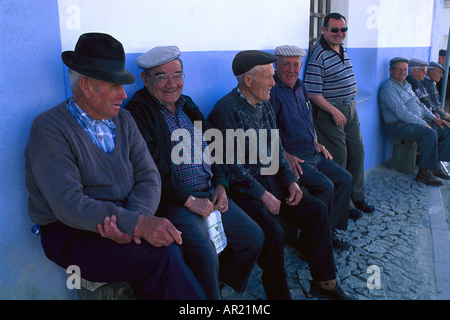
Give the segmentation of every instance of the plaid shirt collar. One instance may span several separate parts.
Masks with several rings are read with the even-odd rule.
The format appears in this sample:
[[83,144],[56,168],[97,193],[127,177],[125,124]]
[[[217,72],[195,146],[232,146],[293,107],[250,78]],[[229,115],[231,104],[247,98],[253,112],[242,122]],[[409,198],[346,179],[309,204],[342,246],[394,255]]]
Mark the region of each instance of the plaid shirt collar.
[[73,112],[74,116],[76,116],[77,120],[81,121],[86,127],[91,127],[95,125],[96,121],[100,121],[107,125],[110,129],[114,129],[115,127],[114,123],[113,123],[112,119],[94,120],[89,114],[79,107],[73,99],[74,98],[70,98],[68,102],[70,107]]
[[239,96],[246,102],[251,106],[254,108],[261,108],[263,104],[262,101],[259,102],[255,105],[250,102],[241,91],[238,85],[236,88],[236,89]]

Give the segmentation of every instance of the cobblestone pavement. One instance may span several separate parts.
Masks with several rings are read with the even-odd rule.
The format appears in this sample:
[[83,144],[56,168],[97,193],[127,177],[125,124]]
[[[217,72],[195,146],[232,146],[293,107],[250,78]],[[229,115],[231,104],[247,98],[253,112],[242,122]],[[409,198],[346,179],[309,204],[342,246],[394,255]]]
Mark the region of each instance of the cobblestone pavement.
[[[349,220],[348,230],[339,233],[343,239],[349,242],[352,247],[347,250],[335,251],[335,260],[339,284],[347,291],[354,294],[361,300],[438,300],[434,265],[433,242],[430,225],[428,187],[415,181],[414,175],[401,174],[389,168],[389,164],[385,163],[366,172],[366,186],[367,200],[377,208],[374,213],[368,214],[356,221]],[[316,299],[308,294],[310,275],[307,263],[303,262],[294,249],[286,245],[285,250],[285,265],[292,297],[296,300],[305,300]],[[261,270],[256,265],[246,291],[240,294],[227,287],[221,292],[225,300],[253,300],[266,299],[260,280]],[[450,184],[448,180],[443,188],[450,194]]]

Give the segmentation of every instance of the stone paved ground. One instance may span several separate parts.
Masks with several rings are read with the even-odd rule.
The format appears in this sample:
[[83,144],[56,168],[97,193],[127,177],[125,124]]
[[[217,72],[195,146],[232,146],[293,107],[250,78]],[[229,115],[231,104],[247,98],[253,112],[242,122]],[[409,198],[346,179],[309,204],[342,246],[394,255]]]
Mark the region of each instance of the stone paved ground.
[[[432,238],[430,228],[427,186],[416,182],[413,175],[400,174],[390,169],[387,163],[366,172],[366,191],[369,202],[375,205],[376,211],[361,218],[356,223],[350,220],[348,230],[339,234],[353,246],[349,250],[334,252],[339,282],[344,289],[358,296],[359,300],[436,300],[436,289]],[[292,297],[296,300],[316,299],[308,295],[310,275],[308,265],[301,260],[294,249],[286,245],[285,250],[285,264]],[[225,300],[257,300],[266,298],[260,281],[261,270],[256,266],[246,291],[240,295],[227,286],[222,292]],[[379,270],[379,289],[375,288],[369,289],[367,279],[372,287],[378,284],[373,278],[377,275],[374,271]],[[371,272],[367,273],[370,266],[374,266]]]

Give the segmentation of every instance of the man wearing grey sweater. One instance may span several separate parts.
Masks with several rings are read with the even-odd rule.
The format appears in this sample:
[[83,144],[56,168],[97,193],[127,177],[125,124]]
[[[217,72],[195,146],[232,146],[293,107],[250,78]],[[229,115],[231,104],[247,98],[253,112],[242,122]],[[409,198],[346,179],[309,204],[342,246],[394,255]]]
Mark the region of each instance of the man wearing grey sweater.
[[138,299],[204,299],[205,295],[191,271],[184,262],[180,246],[182,240],[180,232],[166,219],[153,216],[161,198],[161,178],[144,141],[131,115],[119,106],[127,97],[122,85],[134,83],[135,79],[125,68],[125,56],[122,44],[108,34],[88,33],[80,36],[74,51],[64,51],[61,58],[68,67],[73,97],[55,107],[40,114],[33,122],[25,153],[26,161],[26,182],[29,193],[29,213],[31,220],[40,226],[42,247],[48,258],[63,268],[73,265],[79,266],[83,279],[96,282],[129,281]]

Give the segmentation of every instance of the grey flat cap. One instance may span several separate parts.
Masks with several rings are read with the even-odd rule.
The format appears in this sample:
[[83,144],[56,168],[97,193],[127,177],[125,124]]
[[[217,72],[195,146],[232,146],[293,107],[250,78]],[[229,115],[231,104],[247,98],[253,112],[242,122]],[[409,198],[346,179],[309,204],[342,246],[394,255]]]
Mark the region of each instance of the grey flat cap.
[[443,66],[442,66],[438,63],[434,62],[430,62],[429,65],[430,69],[432,68],[436,68],[441,69],[444,73],[445,71],[445,70]]
[[409,63],[409,67],[421,67],[428,66],[428,63],[424,61],[417,59],[411,59]]
[[394,67],[396,63],[400,62],[404,62],[409,63],[409,60],[405,58],[401,57],[396,57],[392,59],[391,59],[389,64],[392,69]]
[[277,56],[289,56],[302,57],[306,56],[306,54],[305,50],[293,45],[282,45],[284,46],[279,46],[275,48],[274,53]]
[[145,53],[139,56],[136,60],[138,67],[142,69],[148,69],[165,64],[179,57],[181,53],[177,46],[159,46],[153,48]]

